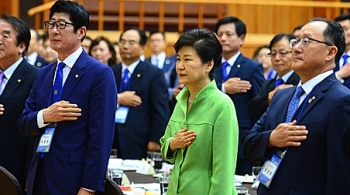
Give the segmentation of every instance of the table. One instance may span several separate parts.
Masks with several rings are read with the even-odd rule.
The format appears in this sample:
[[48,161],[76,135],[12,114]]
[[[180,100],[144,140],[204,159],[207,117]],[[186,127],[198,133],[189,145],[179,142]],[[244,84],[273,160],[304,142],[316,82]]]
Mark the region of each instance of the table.
[[[151,175],[145,175],[137,173],[134,171],[124,171],[124,174],[126,174],[130,182],[139,183],[159,183],[159,181]],[[256,190],[252,189],[251,186],[253,184],[247,183],[243,183],[242,187],[247,187],[249,190],[249,194],[252,195],[257,195]]]

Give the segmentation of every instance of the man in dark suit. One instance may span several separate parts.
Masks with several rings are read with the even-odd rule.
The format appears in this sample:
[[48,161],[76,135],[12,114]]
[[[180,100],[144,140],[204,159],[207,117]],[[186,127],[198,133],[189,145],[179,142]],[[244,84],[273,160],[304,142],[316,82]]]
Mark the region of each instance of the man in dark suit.
[[41,38],[39,33],[34,29],[30,29],[31,37],[30,44],[26,57],[27,62],[39,68],[40,68],[48,64],[42,57],[38,55],[38,51]]
[[[273,195],[288,194],[293,195],[350,194],[350,159],[346,158],[342,145],[343,136],[350,123],[350,91],[338,82],[333,72],[335,62],[339,60],[345,48],[344,35],[342,28],[338,23],[321,18],[315,18],[303,26],[297,39],[291,40],[291,45],[293,52],[293,59],[292,68],[300,77],[300,82],[297,87],[288,88],[278,91],[273,98],[267,111],[260,119],[251,130],[246,132],[243,139],[243,147],[245,155],[252,160],[267,160],[259,176],[261,182],[258,188],[258,195]],[[265,182],[267,177],[271,182]],[[268,175],[275,172],[275,176]],[[272,164],[276,166],[267,166]]]
[[264,82],[258,95],[251,100],[248,105],[248,112],[252,118],[260,118],[264,112],[265,112],[275,93],[281,89],[291,87],[298,84],[300,80],[299,76],[291,69],[292,57],[292,53],[291,49],[289,45],[290,40],[297,38],[292,34],[286,34],[282,33],[276,35],[271,41],[269,47],[271,52],[268,54],[270,55],[273,69],[276,71],[277,75],[274,79],[267,80]]
[[[87,55],[81,46],[81,42],[84,38],[89,24],[89,16],[84,7],[75,2],[58,0],[53,5],[50,10],[50,20],[43,23],[48,30],[51,46],[58,54],[58,61],[42,68],[39,72],[19,121],[20,131],[23,136],[35,136],[37,149],[30,166],[28,176],[28,195],[55,194],[60,195],[67,194],[94,194],[104,190],[104,184],[114,133],[114,120],[117,96],[116,87],[112,70],[107,66]],[[49,150],[41,150],[42,146],[48,146]]]
[[9,15],[4,15],[0,20],[0,31],[2,34],[0,37],[0,93],[0,164],[15,176],[19,182],[24,193],[25,190],[25,183],[27,174],[27,170],[32,154],[32,142],[29,138],[21,137],[17,125],[17,121],[24,107],[25,103],[38,71],[38,69],[26,62],[23,57],[24,57],[28,49],[30,38],[30,32],[28,27],[25,22],[18,18],[13,17]]
[[336,60],[336,65],[334,69],[335,74],[338,80],[344,85],[348,88],[350,89],[350,66],[348,66],[350,62],[350,13],[345,13],[335,18],[335,21],[339,23],[342,27],[344,31],[345,39],[345,43],[346,45],[344,53],[343,53],[341,58],[337,62]]
[[167,87],[162,70],[150,64],[140,60],[140,55],[142,54],[147,38],[144,32],[136,28],[132,28],[125,31],[121,34],[119,42],[120,51],[122,62],[113,68],[113,70],[118,88],[119,106],[117,110],[116,116],[120,116],[120,118],[116,117],[116,130],[113,147],[118,149],[118,157],[125,159],[139,159],[146,158],[148,151],[160,151],[159,139],[164,133],[169,117],[169,109],[167,101],[168,97]]
[[171,86],[171,72],[174,67],[175,67],[176,59],[176,55],[171,56],[169,57],[167,56],[165,51],[167,44],[165,34],[164,32],[156,31],[151,31],[150,34],[149,38],[150,44],[150,48],[152,53],[150,57],[145,60],[145,61],[150,63],[159,68],[162,69],[168,88],[169,98],[169,102],[172,98],[172,95],[174,90],[174,86]]
[[[232,100],[236,108],[240,134],[239,132],[240,139],[244,132],[252,127],[255,121],[250,117],[247,111],[248,102],[259,93],[262,84],[265,80],[263,73],[262,65],[251,59],[245,57],[241,54],[240,49],[244,42],[246,33],[246,26],[241,20],[235,17],[227,17],[219,20],[215,26],[215,31],[222,46],[223,52],[222,65],[215,69],[215,78],[218,88],[228,95]],[[252,162],[246,159],[243,154],[240,141],[239,145],[236,169],[236,174],[240,175],[251,174]]]

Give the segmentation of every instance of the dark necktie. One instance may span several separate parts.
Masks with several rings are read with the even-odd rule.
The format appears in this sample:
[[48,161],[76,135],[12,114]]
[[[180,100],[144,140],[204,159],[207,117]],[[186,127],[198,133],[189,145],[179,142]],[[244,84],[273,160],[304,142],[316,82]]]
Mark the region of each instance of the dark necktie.
[[227,72],[227,67],[231,65],[226,61],[222,63],[222,80],[225,81],[229,78],[228,77],[229,72]]
[[299,106],[299,104],[301,96],[305,93],[302,87],[300,85],[296,90],[293,96],[291,101],[290,102],[288,107],[287,114],[285,122],[291,122],[294,115]]
[[280,86],[278,85],[284,84],[284,83],[283,79],[280,78],[276,80],[275,83],[275,87]]
[[121,92],[123,92],[128,90],[129,80],[130,80],[129,75],[129,71],[127,67],[124,71],[122,80],[121,85]]
[[65,66],[64,62],[60,62],[58,65],[57,71],[56,74],[55,81],[54,83],[52,93],[53,91],[52,98],[52,103],[54,103],[58,101],[60,101],[63,85],[63,69]]

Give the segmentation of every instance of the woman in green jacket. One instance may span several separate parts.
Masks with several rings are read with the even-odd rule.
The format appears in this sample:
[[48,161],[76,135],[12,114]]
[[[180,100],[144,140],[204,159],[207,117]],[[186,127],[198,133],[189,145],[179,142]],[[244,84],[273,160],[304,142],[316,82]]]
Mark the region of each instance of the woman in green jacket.
[[238,125],[234,105],[229,97],[217,89],[213,74],[214,70],[220,63],[221,59],[222,47],[214,33],[204,29],[194,29],[184,33],[174,45],[177,55],[176,71],[178,75],[180,83],[187,86],[176,97],[177,103],[169,122],[164,135],[161,139],[161,152],[164,159],[174,164],[170,179],[167,195],[235,195],[236,191],[233,183],[234,177],[238,144]]

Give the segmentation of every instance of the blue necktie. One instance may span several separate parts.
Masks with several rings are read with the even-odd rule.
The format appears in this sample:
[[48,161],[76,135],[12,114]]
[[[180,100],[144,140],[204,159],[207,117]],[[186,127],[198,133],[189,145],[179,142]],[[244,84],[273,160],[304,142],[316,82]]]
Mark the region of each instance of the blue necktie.
[[128,90],[129,80],[130,80],[129,75],[129,70],[126,68],[124,71],[124,72],[121,84],[121,92],[127,91]]
[[0,96],[2,93],[2,84],[4,77],[5,77],[3,72],[1,70],[0,72]]
[[299,106],[300,99],[304,92],[303,88],[300,85],[296,90],[292,98],[292,99],[289,104],[286,118],[285,122],[291,122],[294,115]]
[[280,78],[276,80],[275,83],[275,87],[280,86],[278,85],[284,84],[284,83],[283,79]]
[[52,94],[52,103],[54,103],[60,101],[63,85],[63,69],[65,66],[64,62],[59,62],[57,70],[55,80],[53,87]]
[[342,56],[343,62],[343,67],[346,63],[347,65],[347,60],[349,57],[349,55],[345,54]]
[[222,63],[222,80],[225,81],[229,78],[228,77],[229,72],[227,72],[227,67],[231,65],[226,61]]

